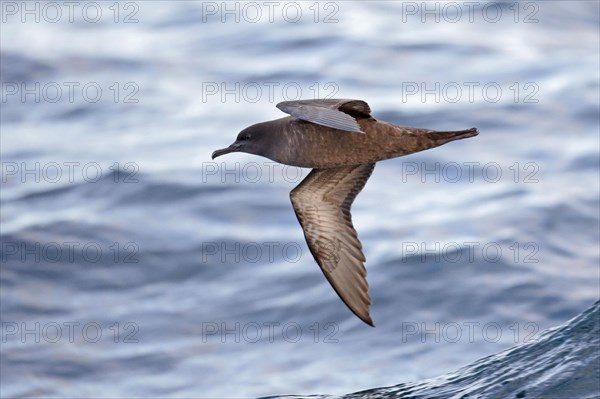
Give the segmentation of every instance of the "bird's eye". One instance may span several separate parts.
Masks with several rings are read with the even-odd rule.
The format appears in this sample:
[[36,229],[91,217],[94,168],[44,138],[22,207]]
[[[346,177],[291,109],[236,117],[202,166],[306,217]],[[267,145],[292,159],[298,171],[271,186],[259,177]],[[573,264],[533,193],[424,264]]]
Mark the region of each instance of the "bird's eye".
[[244,137],[243,135],[243,140],[250,140],[251,136],[250,138],[250,135],[245,135]]

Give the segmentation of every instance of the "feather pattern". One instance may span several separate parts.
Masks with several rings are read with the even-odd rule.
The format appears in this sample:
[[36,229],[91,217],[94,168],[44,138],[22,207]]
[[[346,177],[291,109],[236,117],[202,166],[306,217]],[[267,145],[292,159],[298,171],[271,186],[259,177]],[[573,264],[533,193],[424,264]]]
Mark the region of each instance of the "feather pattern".
[[353,201],[366,183],[374,168],[374,163],[323,169],[315,169],[289,194],[298,219],[303,229],[306,240],[310,250],[328,280],[345,304],[364,322],[373,326],[369,311],[371,300],[368,293],[368,284],[366,278],[365,259],[359,239],[352,223],[350,210]]
[[351,132],[364,133],[358,123],[355,117],[370,117],[370,106],[365,102],[360,100],[342,99],[322,99],[318,100],[310,100],[288,101],[278,103],[277,106],[280,110],[296,118],[309,122],[345,131]]

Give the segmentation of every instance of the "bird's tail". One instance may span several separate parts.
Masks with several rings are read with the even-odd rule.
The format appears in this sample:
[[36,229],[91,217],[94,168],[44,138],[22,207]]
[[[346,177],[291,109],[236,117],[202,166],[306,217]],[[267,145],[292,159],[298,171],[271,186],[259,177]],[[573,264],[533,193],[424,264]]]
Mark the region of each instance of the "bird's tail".
[[471,128],[471,129],[455,131],[434,131],[430,133],[431,138],[439,138],[443,137],[444,138],[449,139],[449,141],[454,140],[467,138],[479,135],[477,128]]
[[471,129],[455,131],[432,131],[425,133],[426,137],[436,143],[436,146],[444,144],[452,141],[457,140],[473,137],[479,134],[477,128],[471,128]]

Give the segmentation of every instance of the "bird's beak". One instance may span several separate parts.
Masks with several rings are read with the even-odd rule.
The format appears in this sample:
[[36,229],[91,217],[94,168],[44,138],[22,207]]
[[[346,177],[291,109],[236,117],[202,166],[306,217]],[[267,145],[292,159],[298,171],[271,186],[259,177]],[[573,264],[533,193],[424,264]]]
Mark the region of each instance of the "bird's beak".
[[212,158],[213,160],[217,157],[233,152],[239,151],[239,149],[240,145],[235,143],[233,143],[233,144],[226,148],[221,149],[217,150],[212,153]]

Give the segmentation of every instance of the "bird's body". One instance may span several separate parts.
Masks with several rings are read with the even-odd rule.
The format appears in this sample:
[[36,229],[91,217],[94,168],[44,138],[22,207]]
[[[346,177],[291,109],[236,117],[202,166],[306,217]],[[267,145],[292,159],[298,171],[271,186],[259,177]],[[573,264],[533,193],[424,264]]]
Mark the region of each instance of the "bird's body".
[[277,147],[277,151],[272,151],[264,156],[276,162],[293,166],[319,169],[369,163],[398,157],[438,146],[455,139],[468,137],[476,135],[476,131],[472,130],[455,132],[438,132],[430,130],[399,126],[369,118],[357,119],[359,125],[364,134],[351,134],[345,131],[304,121],[293,117],[286,117],[260,123],[249,127],[249,131],[259,131],[268,132],[271,144]]
[[235,143],[229,147],[213,152],[213,158],[231,152],[241,151],[266,157],[276,162],[299,167],[313,168],[310,174],[292,191],[290,196],[297,217],[302,227],[310,250],[326,277],[344,302],[360,319],[373,326],[369,313],[370,299],[368,292],[362,247],[351,221],[350,207],[357,194],[361,191],[372,172],[376,162],[409,154],[439,146],[448,142],[478,135],[477,129],[443,132],[400,126],[376,120],[371,116],[368,104],[359,100],[346,100],[329,99],[282,102],[276,106],[292,116],[253,125],[241,131]]

